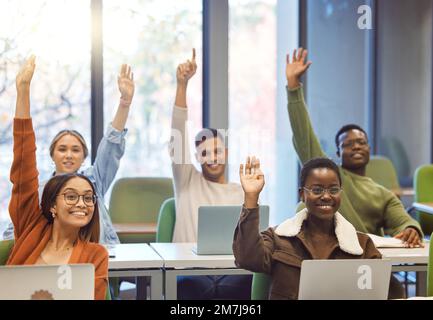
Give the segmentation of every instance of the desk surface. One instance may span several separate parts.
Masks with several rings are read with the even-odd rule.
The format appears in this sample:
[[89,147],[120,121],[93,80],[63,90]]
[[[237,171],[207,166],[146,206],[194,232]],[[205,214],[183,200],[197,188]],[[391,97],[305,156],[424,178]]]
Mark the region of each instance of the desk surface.
[[381,253],[383,257],[391,260],[392,264],[427,264],[429,255],[429,243],[424,243],[425,248],[377,248]]
[[433,202],[422,203],[414,202],[413,205],[413,207],[417,210],[431,214],[433,214]]
[[120,244],[111,246],[110,253],[112,250],[115,254],[115,257],[109,259],[109,270],[130,269],[157,268],[163,268],[163,261],[161,257],[147,244],[143,243],[137,244]]
[[113,226],[117,234],[156,234],[157,228],[157,224],[155,223],[113,223]]
[[409,196],[413,197],[415,194],[414,189],[412,188],[400,188],[398,189],[392,189],[391,191],[398,197]]
[[225,268],[236,268],[233,255],[198,255],[191,250],[197,243],[151,243],[150,246],[161,256],[164,261],[164,268],[210,268],[214,269]]
[[[161,257],[164,261],[164,266],[167,268],[236,268],[233,255],[197,255],[191,249],[197,244],[193,243],[151,243],[150,245]],[[429,248],[429,244],[425,243],[425,248],[378,248],[384,258],[390,259],[393,264],[428,264]]]

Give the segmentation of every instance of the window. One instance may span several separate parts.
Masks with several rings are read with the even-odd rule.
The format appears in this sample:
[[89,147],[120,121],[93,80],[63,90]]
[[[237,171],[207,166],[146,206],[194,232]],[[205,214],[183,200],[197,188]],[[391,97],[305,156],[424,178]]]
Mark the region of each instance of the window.
[[368,36],[370,31],[358,29],[358,16],[357,9],[366,2],[362,0],[325,0],[319,1],[309,0],[307,5],[308,39],[307,48],[309,52],[308,59],[314,62],[307,72],[307,93],[306,97],[313,126],[324,150],[328,156],[336,160],[336,148],[334,140],[335,134],[343,125],[351,123],[357,124],[368,131],[368,112],[369,104],[368,93],[369,51]]
[[202,39],[202,0],[138,0],[123,2],[109,0],[104,2],[103,20],[104,46],[104,121],[106,126],[112,120],[120,96],[117,87],[117,75],[121,64],[126,63],[132,66],[136,86],[134,98],[126,127],[128,128],[126,152],[122,159],[117,177],[132,176],[172,176],[168,146],[171,129],[171,116],[175,97],[177,64],[184,62],[192,56],[192,47],[196,48],[198,69],[196,74],[190,81],[188,89],[189,118],[193,123],[193,127],[201,128],[202,120],[202,77],[201,73]]
[[265,175],[266,185],[261,194],[261,203],[271,205],[271,224],[278,223],[294,214],[294,209],[297,199],[297,160],[291,142],[291,133],[287,111],[287,97],[285,91],[285,54],[289,49],[297,46],[298,16],[298,1],[256,0],[229,0],[229,130],[230,134],[229,171],[230,181],[239,182],[239,163],[244,163],[247,155],[254,155],[260,158],[262,168]]
[[[72,128],[82,133],[90,148],[90,1],[60,0],[56,1],[36,0],[31,1],[19,0],[5,0],[0,2],[0,169],[0,222],[10,218],[7,210],[12,186],[9,181],[9,174],[12,161],[12,124],[14,115],[16,94],[15,85],[15,76],[19,67],[31,53],[37,56],[37,65],[31,88],[31,112],[37,139],[37,158],[40,180],[47,180],[54,169],[48,150],[51,140],[58,131],[65,128]],[[0,225],[0,232],[4,229]]]

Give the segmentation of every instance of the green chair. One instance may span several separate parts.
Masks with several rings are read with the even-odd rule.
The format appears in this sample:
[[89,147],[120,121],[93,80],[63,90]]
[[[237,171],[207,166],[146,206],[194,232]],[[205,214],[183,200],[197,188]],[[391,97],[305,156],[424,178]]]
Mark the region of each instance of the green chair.
[[388,189],[393,191],[397,191],[401,189],[396,171],[394,166],[390,159],[383,156],[374,155],[376,156],[371,156],[370,160],[366,168],[366,176],[369,177],[376,182],[381,185]]
[[[124,178],[117,180],[113,187],[110,199],[109,210],[111,218],[113,223],[157,223],[159,209],[163,201],[174,196],[172,178],[160,178],[140,177],[138,178]],[[122,243],[132,243],[155,242],[155,234],[146,235],[142,234],[120,234],[119,238]]]
[[381,139],[380,144],[381,154],[382,154],[391,160],[396,170],[397,174],[399,178],[400,185],[406,187],[411,187],[413,180],[411,176],[410,163],[409,158],[405,149],[401,141],[394,137],[385,137]]
[[4,241],[0,241],[0,265],[5,265],[7,261],[12,248],[14,244],[14,240],[2,240]]
[[[433,296],[433,246],[430,246],[429,249],[429,256],[427,272],[427,296]],[[432,233],[431,238],[433,235]]]
[[170,198],[165,200],[161,206],[159,213],[157,227],[156,242],[164,243],[168,243],[172,242],[172,240],[174,229],[176,219],[175,198]]
[[268,300],[271,281],[271,279],[270,275],[262,273],[253,273],[253,277],[251,291],[251,300]]
[[[433,165],[424,165],[417,168],[414,175],[414,189],[415,193],[414,200],[416,202],[433,202]],[[433,216],[425,212],[417,211],[417,216],[423,232],[426,234],[431,234],[433,231]]]

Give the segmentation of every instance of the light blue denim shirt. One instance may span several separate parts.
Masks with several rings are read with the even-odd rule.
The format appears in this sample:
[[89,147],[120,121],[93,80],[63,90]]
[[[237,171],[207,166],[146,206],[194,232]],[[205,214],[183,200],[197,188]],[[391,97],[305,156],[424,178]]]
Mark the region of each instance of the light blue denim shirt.
[[[98,147],[96,158],[93,166],[86,169],[81,173],[88,177],[94,185],[96,191],[100,220],[100,243],[105,244],[115,244],[119,243],[119,239],[114,229],[107,209],[104,203],[104,196],[114,179],[118,170],[120,161],[125,151],[125,136],[128,130],[118,131],[110,124],[107,129],[105,134]],[[14,232],[13,225],[11,222],[2,237],[6,240],[14,239]],[[43,181],[39,187],[39,198],[41,199],[44,187],[47,181]]]

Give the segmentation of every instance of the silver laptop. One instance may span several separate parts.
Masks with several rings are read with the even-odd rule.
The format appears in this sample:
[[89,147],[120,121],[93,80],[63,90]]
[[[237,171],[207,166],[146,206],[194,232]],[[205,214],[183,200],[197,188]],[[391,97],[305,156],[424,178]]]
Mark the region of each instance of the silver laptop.
[[303,260],[301,267],[301,272],[299,290],[299,300],[387,300],[388,294],[392,265],[390,260],[373,259],[351,259],[349,260]]
[[[201,206],[198,210],[198,223],[197,246],[192,249],[197,255],[210,255],[214,254],[225,255],[229,255],[233,254],[232,247],[234,231],[239,220],[242,206]],[[260,231],[267,229],[269,222],[269,206],[259,206],[260,216]]]
[[95,273],[93,264],[71,264],[69,265],[40,265],[0,266],[0,282],[2,289],[0,292],[0,300],[94,300],[94,285]]

